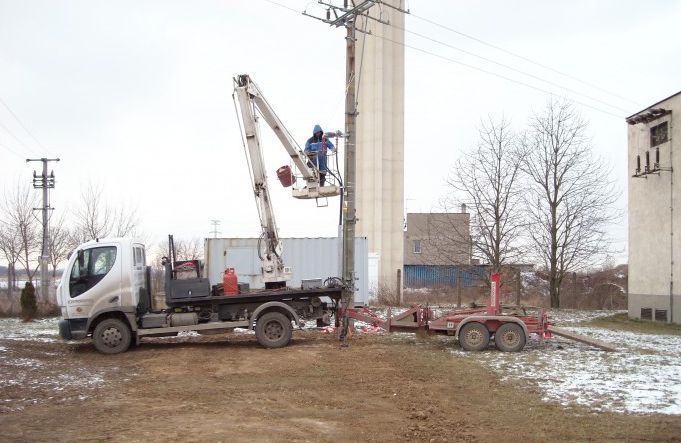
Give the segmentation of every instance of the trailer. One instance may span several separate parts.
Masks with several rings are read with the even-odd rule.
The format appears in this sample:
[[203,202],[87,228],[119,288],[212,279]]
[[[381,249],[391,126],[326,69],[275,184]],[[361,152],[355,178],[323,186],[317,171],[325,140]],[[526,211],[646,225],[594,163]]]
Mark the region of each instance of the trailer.
[[372,324],[390,332],[422,333],[426,334],[451,336],[458,340],[463,350],[478,351],[487,349],[492,338],[498,350],[506,352],[517,352],[522,350],[531,334],[537,335],[540,341],[551,337],[550,323],[546,309],[537,307],[505,306],[500,304],[500,274],[491,274],[490,295],[486,307],[474,307],[452,311],[436,318],[433,308],[417,305],[392,317],[390,308],[384,321],[366,308],[347,308],[343,314],[350,318]]

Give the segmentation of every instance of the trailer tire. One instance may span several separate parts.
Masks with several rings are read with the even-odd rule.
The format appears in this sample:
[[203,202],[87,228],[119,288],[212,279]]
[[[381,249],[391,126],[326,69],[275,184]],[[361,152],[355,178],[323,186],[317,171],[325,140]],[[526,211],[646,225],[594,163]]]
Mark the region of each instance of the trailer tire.
[[100,322],[95,328],[92,335],[95,347],[100,353],[110,355],[124,352],[130,347],[132,340],[132,335],[128,326],[124,321],[114,318],[109,318]]
[[519,324],[513,323],[504,323],[496,330],[494,339],[497,349],[504,352],[518,352],[522,350],[526,343],[526,336],[524,330]]
[[469,351],[481,351],[488,348],[490,339],[490,332],[484,324],[477,322],[471,322],[464,325],[459,332],[459,342],[462,348]]
[[291,320],[285,315],[279,312],[268,312],[257,319],[255,330],[257,340],[264,348],[280,348],[285,346],[290,342],[292,335],[292,329]]

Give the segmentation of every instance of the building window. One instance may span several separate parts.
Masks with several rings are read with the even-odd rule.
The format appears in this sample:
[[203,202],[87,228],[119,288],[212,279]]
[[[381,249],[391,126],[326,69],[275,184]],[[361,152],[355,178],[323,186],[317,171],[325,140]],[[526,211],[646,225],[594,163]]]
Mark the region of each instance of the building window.
[[653,147],[657,146],[668,141],[668,122],[664,122],[655,126],[650,129],[650,146]]
[[667,320],[667,310],[655,309],[655,316],[654,320],[657,321],[666,322]]
[[652,308],[641,308],[641,320],[652,320]]
[[421,244],[421,240],[414,240],[413,243],[413,252],[416,254],[420,254],[422,251]]

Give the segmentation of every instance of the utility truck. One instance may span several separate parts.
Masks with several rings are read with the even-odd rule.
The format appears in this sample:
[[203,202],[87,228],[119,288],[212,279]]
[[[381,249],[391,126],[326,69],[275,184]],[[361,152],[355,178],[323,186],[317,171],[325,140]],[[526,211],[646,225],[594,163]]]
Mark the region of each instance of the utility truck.
[[164,257],[165,277],[165,309],[154,309],[150,287],[150,268],[147,264],[144,244],[126,237],[91,241],[80,245],[69,261],[57,291],[57,295],[63,318],[59,323],[60,337],[69,340],[81,339],[91,336],[97,350],[104,354],[115,354],[126,351],[132,344],[138,344],[143,337],[173,336],[185,331],[212,332],[229,332],[237,328],[254,329],[257,341],[266,348],[284,347],[290,342],[294,323],[302,326],[306,320],[318,319],[318,324],[329,324],[341,293],[341,287],[285,288],[250,290],[240,289],[232,294],[226,294],[223,284],[212,284],[203,276],[200,260],[184,261],[172,260],[172,237],[169,257]]
[[[211,282],[203,276],[202,262],[198,260],[180,261],[175,258],[173,238],[169,236],[168,256],[163,258],[165,299],[165,307],[159,309],[152,303],[150,269],[146,262],[145,246],[135,239],[117,238],[90,241],[79,246],[70,258],[57,291],[57,296],[63,318],[59,323],[60,337],[69,340],[91,336],[98,351],[105,354],[122,353],[142,338],[175,335],[186,331],[213,332],[218,331],[227,332],[237,328],[254,329],[257,341],[266,348],[285,347],[291,340],[293,322],[301,326],[307,320],[317,320],[317,325],[328,325],[341,296],[341,286],[313,284],[292,289],[286,285],[291,278],[291,269],[282,260],[283,246],[279,238],[267,182],[257,112],[262,116],[281,141],[304,182],[302,188],[293,187],[293,197],[307,199],[340,195],[340,187],[332,183],[320,186],[320,172],[295,142],[260,91],[246,74],[234,79],[234,94],[239,100],[242,136],[246,143],[247,159],[252,176],[254,193],[262,230],[259,252],[262,263],[262,279],[266,289],[247,289],[234,280],[232,290],[227,290],[227,278],[221,282]],[[290,187],[296,180],[295,174],[287,166],[285,185]],[[326,281],[334,283],[341,280],[330,277]]]

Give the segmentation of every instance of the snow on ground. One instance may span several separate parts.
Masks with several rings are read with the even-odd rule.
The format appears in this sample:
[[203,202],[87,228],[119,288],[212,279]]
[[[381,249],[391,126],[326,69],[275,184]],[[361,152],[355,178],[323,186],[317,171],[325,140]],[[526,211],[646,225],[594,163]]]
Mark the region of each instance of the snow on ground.
[[[5,398],[0,403],[0,411],[4,410],[21,409],[24,405],[38,402],[36,392],[49,391],[54,398],[58,397],[63,401],[73,397],[82,400],[91,395],[96,388],[104,383],[106,374],[111,368],[102,369],[101,371],[93,370],[83,373],[82,368],[73,365],[62,352],[54,352],[36,351],[40,353],[32,358],[16,354],[11,347],[0,346],[0,391],[6,391],[13,387],[21,387],[22,398]],[[16,319],[0,319],[0,340],[6,343],[11,341],[22,342],[29,346],[30,342],[59,343],[57,319],[51,318],[25,323]],[[50,361],[50,370],[45,372],[45,361]]]
[[610,330],[587,326],[569,326],[575,323],[598,317],[612,315],[613,312],[595,312],[563,311],[549,316],[555,325],[572,332],[588,336],[616,346],[620,351],[613,353],[555,335],[542,346],[536,339],[530,340],[524,351],[517,353],[503,353],[495,350],[479,353],[468,353],[457,347],[453,352],[457,357],[473,358],[482,362],[508,380],[523,380],[540,389],[546,402],[560,402],[565,408],[584,406],[596,411],[610,411],[640,413],[681,414],[681,336],[659,335]]
[[[620,351],[615,353],[605,352],[591,346],[555,336],[542,345],[532,337],[523,351],[518,353],[502,353],[492,348],[484,352],[465,352],[448,337],[440,337],[447,343],[452,343],[451,352],[454,357],[472,359],[480,362],[500,375],[505,380],[519,380],[527,382],[530,388],[539,388],[546,402],[558,402],[566,408],[586,407],[596,411],[607,410],[625,413],[644,413],[681,414],[681,337],[608,330],[577,323],[614,314],[609,311],[568,311],[550,312],[550,320],[559,327],[615,345]],[[6,373],[0,376],[0,389],[19,384],[29,387],[25,401],[29,402],[31,389],[53,389],[57,395],[61,392],[77,392],[84,396],[92,388],[103,383],[108,369],[83,374],[78,368],[65,363],[55,368],[51,375],[33,381],[30,372],[44,365],[40,360],[12,355],[11,348],[0,345],[0,366],[14,370],[9,372],[19,375],[8,378]],[[1,341],[58,342],[57,319],[50,319],[27,323],[14,319],[0,319],[0,337]],[[68,357],[55,355],[54,364],[62,360],[68,362]],[[385,319],[386,311],[377,311],[380,317]],[[357,332],[362,333],[362,324],[358,321]],[[253,333],[247,330],[240,330],[236,333]]]
[[[592,311],[562,310],[549,312],[550,321],[558,327],[608,343],[617,347],[620,352],[612,353],[555,335],[541,346],[536,337],[531,337],[522,353],[505,353],[497,351],[493,345],[486,352],[470,352],[462,350],[458,345],[452,348],[452,354],[457,358],[466,358],[479,361],[500,375],[503,380],[525,380],[531,388],[539,388],[545,402],[558,402],[567,409],[578,406],[590,408],[595,411],[613,411],[625,413],[656,413],[681,415],[681,336],[647,334],[613,330],[576,324],[619,313],[612,311]],[[444,307],[434,309],[436,318],[451,310]],[[386,319],[386,311],[380,310],[375,313],[382,319]],[[453,340],[448,337],[440,337],[444,341],[449,343]],[[401,311],[395,308],[391,315]],[[355,327],[361,333],[362,325]]]
[[0,319],[0,339],[21,341],[25,340],[47,342],[59,340],[58,333],[58,320],[54,318],[37,320],[32,322],[23,322],[17,319],[9,318]]

